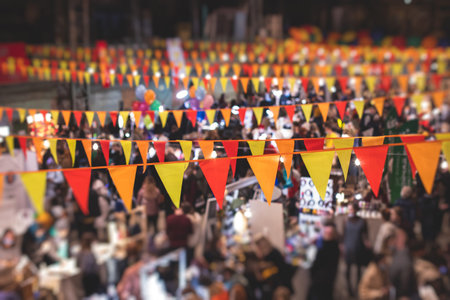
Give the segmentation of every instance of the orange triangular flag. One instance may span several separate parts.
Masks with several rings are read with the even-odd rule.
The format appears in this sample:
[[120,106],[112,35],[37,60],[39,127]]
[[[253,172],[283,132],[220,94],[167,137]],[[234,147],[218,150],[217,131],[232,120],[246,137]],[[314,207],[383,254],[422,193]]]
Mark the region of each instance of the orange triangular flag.
[[[42,140],[39,138],[34,137],[33,139],[33,143],[35,148],[37,159],[39,163],[42,163]],[[1,200],[1,196],[0,198]]]
[[362,144],[364,147],[371,146],[376,146],[383,145],[384,141],[384,136],[376,136],[374,137],[362,137]]
[[181,123],[183,115],[183,110],[176,110],[172,111],[172,113],[176,121],[178,128],[182,127],[181,126]]
[[128,165],[130,166],[110,167],[108,169],[110,174],[113,182],[124,204],[128,211],[131,211],[132,207],[132,201],[133,191],[135,180],[137,165]]
[[444,91],[437,91],[432,93],[432,98],[434,103],[437,108],[441,108],[444,98]]
[[210,82],[210,88],[211,92],[214,92],[215,90],[216,83],[217,79],[216,77],[211,77]]
[[379,98],[375,98],[372,100],[373,104],[381,117],[383,115],[383,111],[384,107],[385,97],[377,97]]
[[198,143],[203,153],[204,158],[206,159],[210,159],[211,157],[211,155],[214,149],[214,143],[213,141],[203,140],[199,140]]
[[99,121],[102,127],[104,127],[105,123],[106,116],[106,112],[104,111],[97,111],[97,115],[99,119]]
[[152,78],[156,88],[160,87],[159,86],[160,76],[153,76]]
[[231,115],[231,109],[220,109],[222,116],[224,119],[226,126],[227,127],[228,127]]
[[62,111],[61,112],[62,116],[63,114],[63,118],[64,120],[66,125],[68,126],[70,121],[71,113],[71,111],[64,110]]
[[404,92],[408,92],[408,75],[401,75],[397,77],[397,81],[401,90]]
[[428,194],[432,194],[434,180],[439,160],[441,148],[441,142],[428,142],[424,143],[417,143],[405,144],[410,154],[416,168],[420,176],[420,178]]
[[240,81],[243,88],[244,93],[246,94],[247,92],[248,85],[249,79],[248,77],[240,77]]
[[327,117],[329,108],[329,104],[331,104],[328,102],[322,102],[317,104],[322,115],[324,123],[325,122],[326,122]]
[[92,148],[91,144],[91,140],[87,139],[82,139],[81,141],[85,151],[88,161],[90,166],[92,166],[91,157]]
[[284,164],[288,180],[290,177],[293,153],[294,151],[294,145],[295,141],[293,140],[277,140],[276,142],[278,150],[281,155]]
[[142,113],[141,111],[133,111],[134,118],[135,120],[135,124],[138,129],[139,126]]
[[143,173],[145,172],[146,168],[149,145],[150,144],[146,141],[136,141],[136,143],[140,153],[144,165],[143,168]]
[[247,158],[247,159],[252,170],[255,175],[267,201],[270,205],[272,198],[273,190],[275,185],[275,181],[278,168],[279,160],[279,156],[269,155],[271,156],[251,157]]
[[274,121],[275,121],[275,125],[278,118],[279,112],[279,110],[280,106],[272,106],[268,108],[270,109],[269,110],[272,112]]

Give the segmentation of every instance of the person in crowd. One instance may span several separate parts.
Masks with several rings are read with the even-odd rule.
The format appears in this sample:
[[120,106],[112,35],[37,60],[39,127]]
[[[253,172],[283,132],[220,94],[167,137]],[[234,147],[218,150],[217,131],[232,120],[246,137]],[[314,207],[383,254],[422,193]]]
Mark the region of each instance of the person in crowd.
[[409,186],[405,186],[401,189],[400,198],[396,200],[394,206],[398,206],[402,208],[403,212],[404,221],[406,221],[408,226],[412,228],[414,227],[414,225],[416,218],[416,207],[412,197],[413,197],[413,191],[411,187]]
[[361,278],[361,269],[365,262],[367,253],[367,225],[364,219],[363,219],[356,215],[359,208],[357,203],[352,203],[348,209],[348,218],[345,224],[343,242],[346,266],[346,274],[347,286],[349,295],[353,297],[355,293],[355,290],[351,282],[351,269],[354,264],[357,270],[357,283],[358,285]]
[[188,239],[189,235],[193,232],[191,220],[186,216],[181,208],[174,208],[174,214],[168,216],[166,222],[166,231],[169,241],[169,245],[171,249],[186,248],[188,244]]
[[377,234],[373,249],[374,253],[378,254],[382,253],[386,253],[387,249],[387,242],[390,237],[394,235],[396,230],[395,225],[391,222],[390,218],[391,214],[389,209],[387,208],[386,208],[381,211],[382,221],[383,222],[380,227]]
[[439,196],[435,187],[432,194],[425,193],[419,200],[419,218],[421,227],[422,237],[426,242],[430,244],[434,242],[438,235],[441,229],[441,218],[442,220],[441,211],[439,208]]
[[192,233],[188,237],[188,244],[187,242],[188,250],[188,262],[195,256],[195,251],[200,242],[201,236],[201,229],[202,219],[201,215],[194,210],[192,206],[189,202],[183,202],[181,206],[182,210],[183,210],[183,214],[187,216],[191,222],[192,226]]
[[359,300],[389,300],[390,285],[389,282],[388,267],[386,255],[379,253],[374,256],[372,262],[370,262],[364,273],[362,277],[358,288]]
[[155,180],[151,177],[147,176],[141,188],[138,193],[137,197],[137,201],[138,205],[144,205],[145,207],[148,228],[152,227],[155,233],[158,231],[157,224],[159,213],[159,205],[163,202],[164,198],[158,187],[156,185]]
[[94,226],[96,230],[98,240],[105,241],[107,237],[106,229],[108,216],[110,211],[109,197],[109,193],[104,183],[100,178],[99,172],[92,172],[93,181],[91,187],[92,191],[96,193],[98,197],[97,196],[98,201],[99,215],[95,218],[94,222]]
[[84,290],[85,296],[90,296],[100,291],[100,282],[99,267],[97,263],[96,258],[92,250],[92,243],[94,240],[94,234],[87,232],[82,235],[81,241],[81,249],[76,258],[77,267],[79,267],[81,271],[83,288]]
[[414,270],[412,257],[408,245],[408,235],[406,231],[399,229],[397,231],[394,243],[394,250],[392,258],[392,262],[389,268],[389,279],[395,290],[395,295],[396,299],[405,300],[411,300],[418,299],[418,293],[416,276]]
[[334,285],[338,267],[340,250],[334,223],[328,221],[323,227],[321,235],[316,243],[317,249],[316,257],[310,270],[311,285],[309,291],[308,300],[323,300],[327,299],[332,300],[333,296]]

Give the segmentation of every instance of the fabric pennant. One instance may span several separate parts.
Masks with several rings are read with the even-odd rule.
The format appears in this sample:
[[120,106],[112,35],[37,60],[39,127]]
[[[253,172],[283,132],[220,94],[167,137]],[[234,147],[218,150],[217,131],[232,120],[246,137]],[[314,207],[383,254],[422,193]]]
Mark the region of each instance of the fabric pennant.
[[397,96],[396,96],[392,98],[392,100],[393,102],[398,116],[401,116],[403,112],[403,108],[405,104],[406,99],[405,97]]
[[387,145],[377,146],[360,148],[358,147],[354,148],[354,151],[357,157],[360,162],[361,167],[371,187],[375,197],[378,197],[379,188],[385,164],[386,157],[389,146]]
[[5,136],[6,145],[11,156],[13,157],[15,156],[14,149],[14,137],[12,136],[7,136],[6,138]]
[[257,125],[259,126],[260,125],[263,113],[263,107],[253,107],[253,109],[252,109],[254,114],[257,121]]
[[35,137],[33,138],[32,138],[38,162],[41,163],[42,163],[42,140],[39,138]]
[[198,143],[202,151],[203,155],[205,159],[210,159],[213,151],[214,149],[214,143],[213,141],[205,140],[199,140]]
[[173,111],[172,112],[172,113],[175,119],[176,123],[179,129],[181,126],[182,119],[183,117],[183,110],[175,110]]
[[128,166],[129,162],[131,153],[132,145],[132,141],[126,140],[121,140],[120,142],[122,147],[124,156],[125,156],[126,163]]
[[126,128],[127,123],[129,116],[129,112],[127,111],[120,111],[119,113],[123,121],[123,128]]
[[72,167],[73,167],[75,162],[76,140],[72,139],[66,139],[66,142],[68,146],[72,161]]
[[362,100],[356,100],[354,101],[353,102],[354,106],[355,104],[355,108],[359,117],[359,119],[361,119],[363,114],[364,105],[364,101]]
[[73,114],[76,121],[78,127],[80,127],[80,125],[82,117],[83,112],[81,111],[73,111]]
[[118,193],[128,211],[131,211],[132,207],[132,199],[136,173],[137,167],[136,165],[128,165],[130,166],[113,167],[109,167],[108,170]]
[[166,142],[164,141],[154,141],[153,144],[153,146],[155,149],[159,162],[164,162],[165,160],[165,154]]
[[322,102],[317,104],[322,115],[324,123],[326,121],[328,114],[329,107],[330,103],[328,102]]
[[275,121],[275,125],[278,119],[279,111],[280,106],[271,106],[270,108],[269,106],[269,110],[272,112],[273,116],[273,120]]
[[136,128],[139,128],[141,116],[142,116],[142,112],[140,111],[133,111],[134,120]]
[[277,140],[276,143],[278,150],[282,157],[288,179],[290,178],[291,168],[295,141],[293,140]]
[[93,120],[94,116],[94,112],[92,111],[85,111],[85,115],[88,122],[89,127],[93,126],[92,125]]
[[149,142],[145,141],[136,141],[137,146],[143,162],[144,166],[143,165],[143,170],[142,172],[144,173],[146,169],[147,159],[148,156]]
[[107,165],[109,165],[109,155],[110,141],[106,140],[101,140],[100,142],[102,150],[106,164]]
[[225,189],[227,181],[230,164],[230,159],[216,159],[212,160],[208,160],[200,161],[199,165],[207,181],[210,188],[213,193],[220,208],[222,209],[223,205],[223,201],[225,194]]
[[184,173],[188,166],[189,162],[176,162],[178,163],[160,164],[156,164],[155,168],[166,190],[174,205],[179,209],[181,197],[181,192],[184,174]]
[[262,155],[264,154],[265,143],[266,143],[265,141],[251,140],[247,141],[248,144],[251,152],[253,156]]
[[18,139],[19,145],[23,152],[23,154],[26,160],[27,158],[27,138],[25,137],[18,137]]
[[301,157],[316,188],[322,200],[325,199],[328,182],[330,176],[332,164],[334,156],[334,151],[323,151],[321,152],[305,153],[301,153]]
[[278,168],[279,160],[279,156],[270,155],[270,156],[255,157],[251,157],[247,158],[249,164],[253,172],[257,179],[260,186],[269,205],[270,205],[272,198],[273,190],[275,185],[275,181]]
[[247,108],[239,108],[239,116],[241,124],[242,125],[244,124],[246,112],[247,112]]
[[352,149],[341,150],[337,150],[339,149],[352,148],[354,144],[354,138],[348,138],[344,139],[335,139],[333,140],[333,144],[336,150],[344,177],[345,182],[346,181],[348,173],[349,166],[351,159]]
[[184,156],[184,160],[190,160],[192,148],[192,141],[181,141],[180,139],[179,143]]
[[302,105],[301,106],[302,110],[307,123],[309,122],[313,106],[312,104],[304,104]]
[[66,170],[62,172],[72,190],[72,192],[81,210],[85,215],[89,215],[89,196],[91,176],[91,169],[87,168],[82,168],[78,169]]
[[[228,157],[237,157],[238,152],[238,148],[239,142],[237,141],[229,140],[226,140],[222,141],[223,146]],[[237,159],[231,159],[230,163],[233,177],[235,176],[236,166]]]
[[384,141],[384,136],[375,136],[373,137],[362,137],[362,146],[366,147],[369,146],[374,146],[383,145]]
[[168,116],[168,113],[170,112],[166,111],[162,111],[160,112],[159,113],[159,118],[161,122],[163,129],[166,125],[167,120]]
[[92,166],[92,144],[91,140],[87,139],[82,139],[81,141],[84,149],[90,166]]
[[220,111],[225,122],[226,127],[230,126],[229,125],[231,114],[231,109],[220,109]]
[[44,200],[46,189],[47,176],[47,172],[38,171],[40,172],[32,172],[24,173],[20,174],[22,182],[35,209],[39,216],[44,210]]
[[188,110],[186,111],[186,115],[187,119],[191,122],[193,128],[195,128],[196,124],[197,116],[197,111],[195,110]]
[[214,123],[216,112],[216,110],[214,109],[207,109],[209,110],[205,110],[205,112],[207,116],[208,121],[210,125]]
[[[403,143],[415,143],[419,142],[424,141],[425,137],[424,135],[414,135],[412,136],[401,136],[401,139]],[[414,179],[417,170],[413,161],[410,153],[407,147],[406,146],[404,147],[407,154],[408,160],[410,164],[412,178]]]
[[310,151],[317,150],[322,150],[324,147],[324,138],[315,138],[313,139],[305,139],[303,140],[306,150]]
[[59,164],[58,160],[57,151],[57,139],[51,139],[49,140],[50,144],[50,150],[54,160],[56,164]]
[[[19,115],[19,119],[22,124],[25,120],[26,113],[26,109],[20,108],[17,109]],[[44,117],[45,119],[45,114]]]
[[293,122],[293,117],[295,113],[295,105],[286,105],[288,106],[284,106],[284,108],[291,122]]
[[109,112],[110,118],[114,127],[116,127],[118,115],[119,114],[115,111],[111,111]]
[[448,142],[442,142],[442,151],[447,162],[450,163],[450,141],[446,141]]
[[347,101],[336,101],[334,102],[333,102],[336,107],[337,110],[340,118],[342,121],[345,115],[347,105]]
[[379,115],[382,116],[383,114],[384,107],[385,97],[377,97],[379,98],[374,98],[372,101]]
[[[59,120],[60,111],[56,110],[51,110],[50,113],[52,117],[52,118],[57,125]],[[33,117],[34,119],[34,114],[32,115]]]
[[439,140],[438,142],[416,143],[406,144],[406,147],[408,150],[420,176],[420,178],[428,194],[431,194],[433,189],[434,180],[439,161],[441,148],[441,143]]
[[100,124],[103,128],[105,126],[106,112],[104,111],[98,111],[96,112],[99,119]]
[[68,126],[70,122],[71,112],[72,111],[63,110],[62,112],[61,110],[61,115],[62,113],[64,121],[66,125],[67,126]]

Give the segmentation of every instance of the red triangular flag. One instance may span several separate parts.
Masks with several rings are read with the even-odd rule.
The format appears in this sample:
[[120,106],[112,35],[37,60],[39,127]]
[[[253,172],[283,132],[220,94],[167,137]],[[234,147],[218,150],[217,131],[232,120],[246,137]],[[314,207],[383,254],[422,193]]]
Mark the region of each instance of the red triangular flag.
[[27,157],[27,138],[25,137],[18,137],[18,141],[21,148],[24,154],[25,160]]
[[342,121],[344,119],[347,103],[347,101],[335,101],[334,103],[341,119]]
[[242,126],[244,123],[245,117],[247,109],[248,108],[239,108],[239,115]]
[[146,111],[146,113],[150,118],[153,123],[154,123],[155,117],[155,112],[153,111]]
[[116,75],[120,86],[122,87],[123,85],[123,79],[124,79],[122,74],[118,74]]
[[7,114],[8,120],[9,118],[10,123],[12,123],[13,117],[13,109],[11,108],[6,108],[5,110]]
[[387,153],[389,146],[387,145],[382,145],[380,146],[355,148],[353,149],[358,159],[366,177],[371,187],[375,197],[378,197],[379,188],[382,176],[386,158]]
[[76,120],[78,127],[80,127],[80,124],[82,116],[82,112],[80,111],[73,111],[73,114]]
[[63,171],[63,173],[69,185],[72,189],[72,192],[81,210],[85,215],[89,215],[89,197],[91,174],[91,169],[87,168],[82,168],[78,169],[71,169]]
[[118,117],[118,113],[116,112],[109,112],[110,117],[114,127],[116,126],[117,119]]
[[196,126],[197,112],[196,110],[187,110],[186,112],[186,116],[189,121],[191,122],[193,128],[194,127]]
[[[239,141],[229,140],[225,140],[227,141],[222,141],[223,146],[228,157],[237,157]],[[236,166],[236,159],[231,159],[231,163],[230,161],[233,177],[235,176]]]
[[295,113],[295,105],[286,105],[288,106],[284,106],[284,108],[292,123],[293,120],[293,117]]
[[164,141],[154,141],[153,144],[154,147],[158,158],[159,160],[159,162],[164,162],[165,154],[165,150],[166,142]]
[[305,139],[303,140],[305,145],[306,150],[310,151],[315,150],[323,150],[324,144],[324,138],[319,138],[315,139]]
[[110,141],[106,140],[101,140],[103,141],[100,141],[101,146],[104,157],[107,165],[109,164],[109,153]]
[[406,97],[396,96],[392,98],[392,100],[396,109],[398,116],[401,116],[403,111],[403,108],[405,103]]
[[305,77],[301,79],[301,82],[304,90],[307,94],[308,89],[308,85],[309,81],[308,78]]
[[[401,136],[401,139],[403,143],[415,143],[419,142],[424,141],[425,137],[424,135],[414,135],[412,136]],[[416,167],[413,161],[410,153],[407,146],[405,145],[404,149],[405,148],[410,165],[411,169],[412,178],[414,179],[416,174]]]
[[225,196],[225,188],[228,176],[229,169],[230,165],[230,159],[216,159],[212,160],[204,160],[199,162],[199,165],[213,193],[220,208],[222,209],[224,194]]

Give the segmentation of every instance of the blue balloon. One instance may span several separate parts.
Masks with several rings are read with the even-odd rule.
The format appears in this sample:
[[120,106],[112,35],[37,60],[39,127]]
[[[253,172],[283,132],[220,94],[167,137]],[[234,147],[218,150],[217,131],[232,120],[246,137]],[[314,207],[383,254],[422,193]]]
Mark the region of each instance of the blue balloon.
[[145,93],[147,90],[145,86],[144,85],[140,85],[136,88],[135,92],[136,98],[140,101],[145,101],[144,97]]
[[202,100],[203,100],[206,95],[206,90],[202,87],[198,87],[195,93],[197,99],[201,101]]

